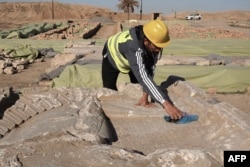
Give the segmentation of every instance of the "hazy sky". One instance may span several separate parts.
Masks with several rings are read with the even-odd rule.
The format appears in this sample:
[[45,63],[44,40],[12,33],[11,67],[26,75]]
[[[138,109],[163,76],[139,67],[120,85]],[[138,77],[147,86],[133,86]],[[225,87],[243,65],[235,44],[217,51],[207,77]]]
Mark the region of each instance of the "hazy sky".
[[[209,12],[216,11],[237,10],[250,10],[250,0],[137,0],[140,2],[142,1],[142,7],[143,13],[160,12],[164,14],[168,14],[174,11],[178,12],[187,11],[204,11]],[[81,4],[88,4],[96,6],[108,8],[114,11],[118,11],[116,6],[119,2],[119,0],[54,0],[54,2],[70,3]],[[52,2],[52,0],[0,0],[0,2],[15,2],[19,1],[26,2],[34,2],[36,1],[43,2],[45,1]],[[138,13],[140,12],[140,8],[136,8],[134,13]]]

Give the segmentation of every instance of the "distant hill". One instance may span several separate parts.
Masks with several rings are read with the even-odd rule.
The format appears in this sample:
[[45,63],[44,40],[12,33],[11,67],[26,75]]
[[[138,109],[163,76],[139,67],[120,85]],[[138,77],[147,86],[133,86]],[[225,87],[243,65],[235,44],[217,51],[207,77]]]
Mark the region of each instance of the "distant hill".
[[[39,21],[44,20],[48,20],[52,19],[52,4],[49,2],[2,2],[0,5],[0,22],[3,23],[14,23],[12,22],[18,23]],[[98,16],[102,16],[109,17],[114,20],[123,20],[127,19],[127,15],[122,12],[118,13],[105,8],[103,8],[87,5],[68,4],[62,3],[54,2],[54,19],[89,19]],[[207,12],[200,12],[205,18],[212,19],[236,19],[250,20],[250,11],[228,11],[226,12],[209,13]],[[188,14],[193,13],[191,12],[176,13],[177,18],[184,18]],[[131,14],[131,19],[139,19],[139,14]],[[145,19],[150,19],[150,14],[144,14],[143,17]],[[174,18],[173,13],[168,16],[164,16],[167,18]]]
[[[61,20],[75,20],[92,21],[104,23],[112,23],[119,22],[124,23],[124,21],[128,19],[126,13],[120,12],[115,12],[108,9],[87,5],[68,4],[64,3],[54,2],[54,19],[52,19],[52,6],[51,2],[2,2],[0,5],[0,29],[14,29],[21,26],[26,23],[47,22]],[[202,21],[190,21],[189,24],[184,27],[184,25],[180,25],[169,22],[169,28],[170,28],[172,37],[183,38],[189,36],[194,31],[196,31],[196,36],[204,38],[211,34],[215,34],[214,37],[219,38],[223,37],[243,38],[247,38],[250,36],[249,29],[238,29],[230,27],[229,24],[242,25],[249,27],[250,25],[250,11],[235,11],[213,12],[208,12],[198,11],[202,16]],[[173,13],[169,15],[163,15],[161,19],[166,20],[184,19],[186,15],[194,12],[190,11],[187,11],[185,12]],[[109,31],[113,32],[113,28],[107,26],[103,26],[99,34],[107,35],[108,30]],[[137,14],[131,14],[129,19],[139,20],[140,16],[137,12]],[[152,19],[152,14],[143,14],[143,20],[148,20]]]
[[[39,20],[52,19],[52,4],[48,2],[18,2],[14,3],[4,2],[0,4],[0,17],[1,21],[35,21]],[[85,5],[67,4],[54,2],[54,18],[57,19],[87,19],[95,15],[108,15],[112,14],[112,11],[108,10],[108,9],[95,7],[93,6]]]

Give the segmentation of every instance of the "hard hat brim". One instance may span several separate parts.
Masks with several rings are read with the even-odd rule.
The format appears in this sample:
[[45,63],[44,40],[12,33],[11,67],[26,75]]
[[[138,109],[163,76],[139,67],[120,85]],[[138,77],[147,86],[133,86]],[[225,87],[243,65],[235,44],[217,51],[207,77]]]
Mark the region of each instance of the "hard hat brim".
[[164,48],[168,46],[170,43],[170,39],[166,42],[162,43],[152,42],[154,45],[160,48]]

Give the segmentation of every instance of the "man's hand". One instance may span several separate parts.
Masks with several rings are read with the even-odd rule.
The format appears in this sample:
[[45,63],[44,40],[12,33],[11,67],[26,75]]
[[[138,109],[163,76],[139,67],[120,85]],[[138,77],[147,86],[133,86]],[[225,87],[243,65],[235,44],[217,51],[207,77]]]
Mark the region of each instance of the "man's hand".
[[182,118],[182,117],[185,113],[181,111],[176,107],[169,102],[167,101],[166,101],[162,104],[165,110],[173,120],[178,120]]
[[141,106],[149,108],[157,106],[155,104],[148,101],[148,94],[144,92],[143,93],[143,94],[141,98],[139,100],[135,105],[137,106]]

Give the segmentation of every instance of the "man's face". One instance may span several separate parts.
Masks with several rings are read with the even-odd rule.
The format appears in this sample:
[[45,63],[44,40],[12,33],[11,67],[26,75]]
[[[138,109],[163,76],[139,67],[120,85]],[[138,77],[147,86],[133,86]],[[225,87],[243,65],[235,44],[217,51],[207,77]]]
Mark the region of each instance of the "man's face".
[[152,51],[152,52],[157,53],[158,53],[163,49],[161,48],[160,48],[155,45],[151,42],[150,43],[150,47]]
[[153,53],[158,53],[163,49],[156,46],[150,41],[147,39],[144,41],[144,45],[147,47],[148,51],[152,52]]

